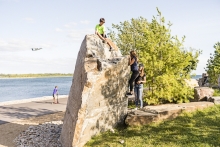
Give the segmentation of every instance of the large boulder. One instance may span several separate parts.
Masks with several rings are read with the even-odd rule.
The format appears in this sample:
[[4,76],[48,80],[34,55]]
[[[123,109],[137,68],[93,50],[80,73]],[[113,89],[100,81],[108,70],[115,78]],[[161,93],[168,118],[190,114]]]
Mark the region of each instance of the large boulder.
[[110,52],[107,44],[103,43],[101,39],[96,35],[87,35],[83,41],[78,55],[73,78],[74,80],[71,87],[67,104],[61,136],[61,142],[63,147],[82,147],[93,136],[103,131],[110,130],[114,127],[119,123],[124,121],[125,116],[127,113],[127,109],[128,101],[125,95],[127,88],[129,75],[130,71],[128,65],[128,58],[121,55],[119,50]]
[[196,101],[194,102],[199,101],[206,101],[211,97],[213,96],[214,92],[215,91],[211,88],[207,87],[195,87],[194,90],[194,99],[190,101]]

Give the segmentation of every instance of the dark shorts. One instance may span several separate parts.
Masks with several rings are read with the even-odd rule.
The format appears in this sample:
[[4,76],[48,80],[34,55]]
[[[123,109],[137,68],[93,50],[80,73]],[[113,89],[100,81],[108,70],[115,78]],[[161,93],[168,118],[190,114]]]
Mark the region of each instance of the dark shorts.
[[102,37],[107,38],[107,36],[102,34],[100,34]]

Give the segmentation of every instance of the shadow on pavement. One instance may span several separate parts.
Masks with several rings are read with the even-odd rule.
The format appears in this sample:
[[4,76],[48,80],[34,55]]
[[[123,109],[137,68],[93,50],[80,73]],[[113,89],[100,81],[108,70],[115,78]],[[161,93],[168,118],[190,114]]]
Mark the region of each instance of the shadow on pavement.
[[[36,101],[32,101],[35,103],[39,103],[48,104],[52,104],[52,102],[44,102]],[[59,102],[59,105],[66,105],[66,103],[63,103]]]
[[33,101],[31,102],[37,103],[41,103],[48,104],[52,104],[52,102],[43,102],[37,101]]
[[46,109],[34,109],[26,107],[12,107],[4,106],[0,106],[0,115],[1,117],[0,116],[1,121],[6,121],[3,119],[1,119],[5,117],[4,116],[9,119],[11,118],[12,119],[19,119],[28,118],[34,116],[38,116],[52,113],[57,112],[59,111],[54,111]]
[[[0,121],[0,125],[7,123],[9,122],[1,120]],[[1,132],[1,131],[0,130],[0,132]]]

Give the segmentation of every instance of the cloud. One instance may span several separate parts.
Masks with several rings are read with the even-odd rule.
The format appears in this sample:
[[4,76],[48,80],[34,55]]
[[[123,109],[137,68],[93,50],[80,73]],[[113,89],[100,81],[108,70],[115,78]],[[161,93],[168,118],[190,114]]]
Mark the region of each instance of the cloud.
[[73,58],[67,58],[53,57],[49,58],[41,57],[37,57],[31,56],[31,54],[28,56],[23,56],[14,54],[9,56],[4,55],[0,55],[1,58],[0,63],[4,63],[3,62],[7,63],[11,62],[10,63],[26,64],[24,63],[35,64],[45,65],[44,64],[50,65],[54,65],[54,64],[58,66],[62,66],[68,63],[75,62],[75,59]]
[[21,40],[13,39],[9,41],[4,40],[0,40],[0,52],[3,51],[19,51],[17,50],[21,51],[24,50],[29,47],[28,42]]
[[[64,27],[57,28],[55,29],[57,33],[58,32],[62,32],[66,33],[66,35],[67,39],[64,42],[72,43],[73,41],[75,42],[82,41],[82,40],[85,36],[85,35],[94,33],[94,29],[87,29],[89,28],[82,29],[82,27],[80,26],[78,24],[78,27],[76,22],[71,22],[69,23],[68,23],[64,25],[62,26]],[[91,22],[87,20],[82,20],[84,21],[80,21],[79,24],[89,24]],[[79,26],[80,28],[79,30]]]
[[55,31],[58,32],[63,32],[63,30],[59,28],[56,28]]
[[70,28],[77,25],[77,23],[73,22],[69,23],[64,25],[65,28]]
[[39,56],[34,56],[34,54],[25,55],[13,54],[0,54],[0,67],[5,67],[1,69],[1,73],[17,73],[15,74],[22,73],[73,73],[75,65],[76,59],[74,58],[66,57],[54,56],[50,56],[50,58]]
[[86,24],[86,25],[90,23],[90,21],[86,20],[80,21],[81,24]]
[[20,2],[20,0],[1,0],[4,2]]
[[5,40],[0,39],[0,52],[6,52],[4,51],[8,52],[6,51],[12,52],[23,51],[30,50],[32,48],[39,47],[44,48],[48,48],[55,47],[56,45],[49,43],[39,43],[28,40],[21,40],[17,39]]
[[35,23],[35,20],[33,18],[27,17],[22,19],[29,23]]
[[86,29],[84,30],[70,30],[68,35],[66,36],[69,38],[74,41],[82,41],[82,39],[85,35],[94,33],[94,29]]
[[205,69],[204,68],[206,67],[207,61],[209,58],[208,56],[204,55],[200,55],[198,59],[199,61],[197,65],[197,69],[192,73],[197,73],[195,74],[200,75],[205,72]]

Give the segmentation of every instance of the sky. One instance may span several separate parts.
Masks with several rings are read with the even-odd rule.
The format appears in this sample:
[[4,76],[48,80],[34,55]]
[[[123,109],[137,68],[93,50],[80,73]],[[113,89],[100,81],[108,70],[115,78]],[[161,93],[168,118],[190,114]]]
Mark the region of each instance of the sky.
[[[156,7],[158,7],[167,22],[169,21],[173,24],[171,28],[172,35],[176,35],[180,38],[185,35],[186,39],[183,45],[187,48],[191,47],[202,50],[202,54],[199,58],[199,62],[197,70],[192,73],[199,74],[205,72],[204,68],[206,63],[210,56],[214,51],[213,45],[220,40],[220,0],[142,0],[113,0],[109,1],[93,0],[82,1],[78,0],[0,0],[0,73],[6,74],[39,73],[73,73],[78,52],[82,41],[86,34],[93,34],[95,26],[99,23],[99,18],[104,17],[106,21],[105,28],[112,28],[112,24],[118,24],[123,21],[133,18],[137,18],[141,16],[151,21],[153,17],[157,15]],[[42,48],[42,50],[32,51],[31,48]]]

